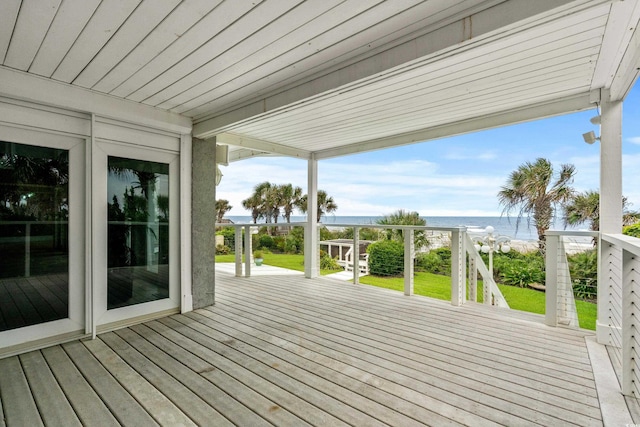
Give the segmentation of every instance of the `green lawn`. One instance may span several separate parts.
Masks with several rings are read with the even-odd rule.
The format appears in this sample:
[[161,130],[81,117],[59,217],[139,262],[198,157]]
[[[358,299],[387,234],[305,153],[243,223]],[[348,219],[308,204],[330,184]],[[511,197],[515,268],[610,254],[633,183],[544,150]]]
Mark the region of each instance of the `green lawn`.
[[[531,289],[497,284],[512,309],[541,314],[545,314],[545,293]],[[445,300],[451,300],[451,280],[449,276],[438,275],[429,273],[417,272],[414,278],[414,294]],[[304,256],[300,255],[264,253],[264,264],[300,271],[304,271]],[[597,304],[581,301],[576,301],[579,322],[581,327],[586,329],[595,330],[595,325],[597,314]],[[360,279],[360,283],[391,289],[404,292],[404,279],[401,277],[385,278],[373,276],[365,276]],[[229,255],[216,255],[216,262],[235,262],[234,254]],[[478,300],[482,303],[482,284],[479,280],[478,289]],[[336,272],[329,270],[321,270],[322,275]]]
[[[541,314],[545,314],[545,293],[530,289],[498,284],[498,286],[511,308],[518,310]],[[451,300],[451,277],[421,272],[416,272],[414,279],[414,294],[445,300]],[[576,301],[579,323],[582,328],[595,330],[595,325],[597,313],[597,305],[582,301]],[[404,281],[403,277],[386,278],[371,276],[360,277],[360,283],[391,289],[404,292]],[[478,283],[478,301],[482,303],[482,282]]]
[[[304,255],[300,254],[280,254],[264,253],[264,265],[268,265],[303,272],[304,270]],[[235,254],[230,254],[228,255],[216,255],[216,262],[235,262]],[[325,275],[335,273],[335,270],[321,270],[321,275]],[[255,268],[260,268],[256,266]],[[243,260],[244,262],[244,255]]]

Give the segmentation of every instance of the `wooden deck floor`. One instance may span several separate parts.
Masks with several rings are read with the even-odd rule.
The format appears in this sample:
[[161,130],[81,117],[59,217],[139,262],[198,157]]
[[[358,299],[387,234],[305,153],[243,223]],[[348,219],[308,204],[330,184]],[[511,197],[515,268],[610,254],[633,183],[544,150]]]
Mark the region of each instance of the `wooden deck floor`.
[[65,425],[231,425],[252,426],[271,425],[296,426],[312,425],[413,426],[425,425],[514,426],[602,426],[601,414],[585,340],[586,332],[543,326],[537,317],[513,315],[474,304],[459,307],[422,297],[405,297],[394,291],[322,279],[310,280],[292,276],[240,278],[219,274],[217,280],[217,304],[207,309],[170,317],[101,335],[95,340],[74,342],[0,360],[0,408],[8,426]]

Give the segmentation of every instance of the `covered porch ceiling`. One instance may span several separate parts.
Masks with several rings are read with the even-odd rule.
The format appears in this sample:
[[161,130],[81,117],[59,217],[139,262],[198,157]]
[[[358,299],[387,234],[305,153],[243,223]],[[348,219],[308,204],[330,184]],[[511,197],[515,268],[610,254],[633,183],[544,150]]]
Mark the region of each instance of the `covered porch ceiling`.
[[640,61],[640,34],[636,31],[640,16],[640,0],[369,0],[267,0],[243,1],[221,0],[42,0],[38,1],[4,0],[0,5],[0,95],[83,110],[88,98],[101,114],[121,119],[129,112],[154,119],[193,124],[193,136],[200,138],[216,137],[219,143],[231,145],[231,160],[268,153],[320,159],[411,143],[592,108],[603,97],[613,100],[623,99],[637,78]]

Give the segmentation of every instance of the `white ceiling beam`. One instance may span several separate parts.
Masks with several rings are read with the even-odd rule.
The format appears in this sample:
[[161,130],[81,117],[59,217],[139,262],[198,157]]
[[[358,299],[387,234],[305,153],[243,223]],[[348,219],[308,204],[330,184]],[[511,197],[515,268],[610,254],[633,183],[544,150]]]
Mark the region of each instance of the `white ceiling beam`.
[[350,65],[298,85],[255,100],[225,113],[204,120],[194,125],[194,135],[199,138],[207,138],[224,131],[224,127],[259,114],[264,114],[277,110],[290,107],[295,103],[308,101],[314,97],[362,80],[381,77],[396,68],[436,53],[463,46],[474,42],[499,30],[506,31],[509,26],[528,19],[539,19],[583,2],[585,8],[605,4],[605,0],[590,1],[550,0],[510,0],[449,24],[431,32]]
[[529,107],[498,113],[416,131],[358,143],[346,146],[323,150],[313,153],[318,160],[365,152],[422,142],[509,125],[579,111],[595,108],[591,101],[591,93],[585,93],[579,95],[551,102],[547,102]]
[[231,163],[237,161],[243,160],[248,158],[272,156],[273,154],[258,150],[246,149],[236,149],[234,150],[230,150],[229,155],[229,162]]
[[619,1],[613,2],[610,6],[610,12],[602,42],[600,52],[593,75],[592,84],[592,89],[607,88],[611,87],[619,67],[628,51],[627,46],[634,35],[640,18],[640,3],[636,1]]
[[187,134],[191,132],[192,122],[190,118],[145,105],[94,92],[86,89],[0,66],[0,95],[8,97],[67,109],[80,112],[93,113],[99,116],[137,124],[176,133]]
[[241,135],[229,133],[222,133],[215,136],[217,144],[226,144],[232,146],[241,147],[253,150],[292,157],[307,159],[311,158],[311,153],[306,150],[302,150],[259,139],[248,137]]
[[632,37],[620,62],[610,87],[610,97],[609,101],[623,100],[632,88],[639,75],[640,67],[640,30],[639,21],[636,21]]

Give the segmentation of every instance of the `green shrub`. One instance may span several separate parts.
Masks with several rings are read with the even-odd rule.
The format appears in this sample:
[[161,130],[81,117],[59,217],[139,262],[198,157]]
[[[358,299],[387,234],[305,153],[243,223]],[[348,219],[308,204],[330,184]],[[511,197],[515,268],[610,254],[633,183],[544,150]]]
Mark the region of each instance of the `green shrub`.
[[536,262],[531,262],[531,260],[523,259],[513,259],[508,262],[505,262],[502,268],[501,275],[503,284],[521,287],[524,287],[529,284],[535,283],[543,284],[545,279],[544,264],[541,265]]
[[258,239],[258,247],[266,249],[271,249],[275,247],[275,245],[273,237],[267,234],[259,234]]
[[320,269],[323,270],[342,270],[342,267],[338,264],[337,260],[333,258],[326,253],[321,253],[320,262]]
[[300,227],[294,227],[285,239],[283,248],[284,252],[294,254],[303,253],[304,247],[304,228]]
[[370,255],[368,259],[370,274],[380,276],[394,276],[403,274],[404,264],[404,246],[402,242],[391,240],[385,240],[373,243],[367,247],[367,253]]
[[634,224],[623,227],[623,234],[638,238],[640,238],[640,222]]
[[226,245],[220,245],[220,244],[216,246],[216,254],[219,255],[226,255],[232,253],[232,251],[230,247]]
[[283,253],[285,252],[285,237],[283,236],[277,236],[273,238],[274,244],[274,245],[272,249],[278,250],[276,251]]
[[417,254],[416,259],[416,269],[420,271],[429,272],[435,274],[450,275],[451,271],[451,249],[447,247],[442,247],[426,252]]
[[568,256],[569,266],[572,282],[574,294],[577,298],[589,300],[593,300],[597,298],[597,250],[590,250]]
[[216,235],[220,235],[224,236],[224,245],[228,246],[232,248],[235,247],[235,229],[232,227],[224,227],[222,228],[216,232]]

